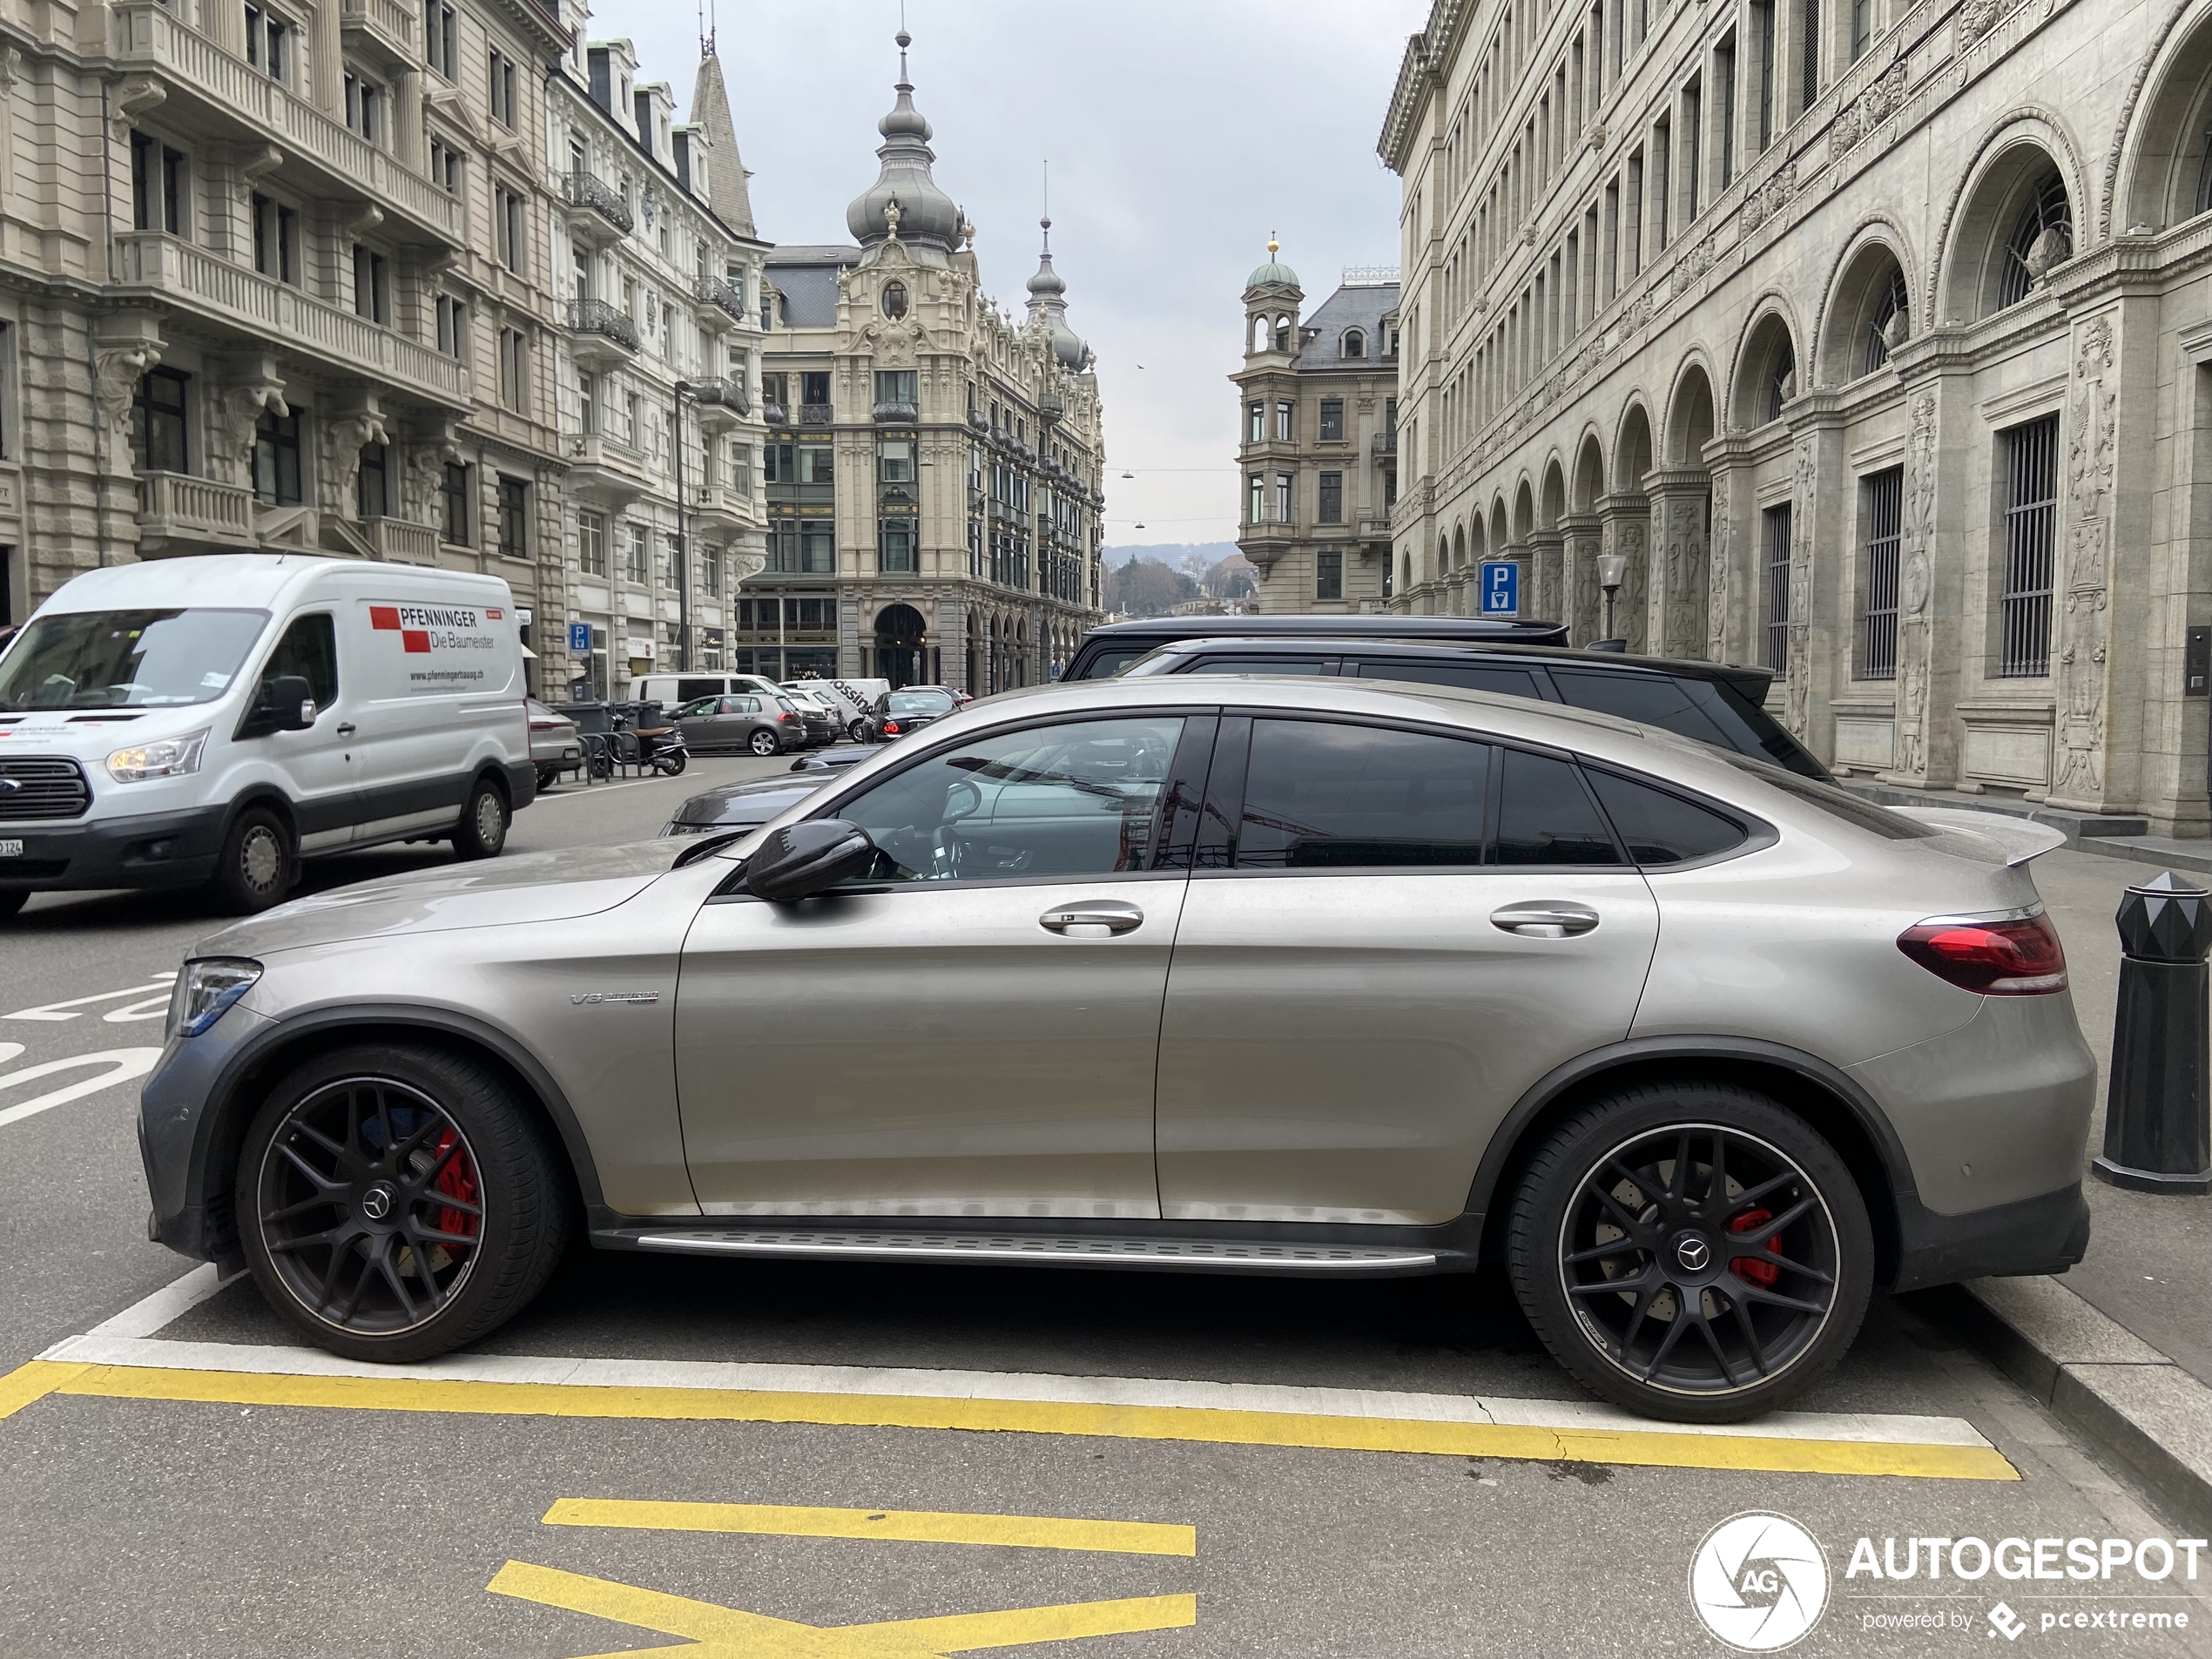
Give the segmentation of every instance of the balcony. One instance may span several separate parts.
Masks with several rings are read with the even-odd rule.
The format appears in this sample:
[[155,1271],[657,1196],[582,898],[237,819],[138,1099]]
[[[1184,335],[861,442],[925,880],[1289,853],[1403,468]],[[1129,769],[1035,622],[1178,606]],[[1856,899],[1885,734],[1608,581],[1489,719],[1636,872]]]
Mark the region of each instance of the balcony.
[[731,534],[754,526],[759,518],[752,498],[722,484],[709,483],[695,488],[691,509],[694,522],[703,530]]
[[700,425],[706,432],[716,433],[734,429],[751,411],[750,397],[740,380],[711,379],[688,381]]
[[[287,170],[295,161],[318,176],[314,193],[343,201],[366,199],[442,243],[459,242],[466,234],[460,201],[309,102],[192,29],[160,0],[117,0],[111,9],[111,51],[122,71],[150,74],[191,96],[189,99],[168,98],[163,118],[173,121],[188,116],[200,125],[283,147]],[[179,108],[195,100],[199,109]]]
[[251,489],[181,474],[155,471],[138,475],[140,544],[172,541],[213,542],[244,547],[256,545],[253,496]]
[[762,412],[764,422],[772,428],[788,428],[791,423],[786,408],[782,402],[768,401],[764,403]]
[[877,401],[873,408],[873,420],[879,425],[910,426],[920,421],[919,406],[913,402],[895,401]]
[[586,170],[571,171],[564,179],[563,192],[570,236],[593,247],[602,248],[614,245],[631,232],[635,222],[631,210],[618,191]]
[[725,279],[706,273],[696,279],[693,297],[699,306],[698,320],[701,328],[719,334],[745,322],[746,314],[742,293]]
[[636,321],[606,300],[587,298],[570,302],[571,353],[578,365],[597,370],[629,362],[639,347],[640,341]]
[[1267,550],[1266,556],[1271,558],[1280,552],[1295,534],[1295,513],[1286,506],[1271,505],[1249,511],[1237,538],[1249,557],[1260,558],[1248,543],[1256,543]]
[[395,75],[412,71],[417,64],[414,17],[398,0],[341,0],[340,20],[346,44]]
[[833,406],[827,403],[806,403],[800,406],[799,421],[801,426],[827,426],[833,423],[834,416]]
[[1397,452],[1397,432],[1393,427],[1375,432],[1372,439],[1372,453],[1376,455],[1394,455]]
[[1041,418],[1048,421],[1057,421],[1064,415],[1065,408],[1064,401],[1059,394],[1053,392],[1045,392],[1038,398],[1038,409]]
[[233,343],[309,358],[326,368],[382,381],[421,401],[465,410],[470,407],[468,378],[460,362],[391,330],[165,234],[138,232],[114,237],[115,284],[125,288],[138,288],[237,338]]
[[652,478],[644,455],[612,437],[592,434],[572,435],[567,440],[570,452],[569,469],[563,482],[565,489],[617,509],[648,491]]
[[382,516],[359,521],[354,526],[371,549],[371,556],[383,561],[425,565],[435,564],[440,536],[437,527]]

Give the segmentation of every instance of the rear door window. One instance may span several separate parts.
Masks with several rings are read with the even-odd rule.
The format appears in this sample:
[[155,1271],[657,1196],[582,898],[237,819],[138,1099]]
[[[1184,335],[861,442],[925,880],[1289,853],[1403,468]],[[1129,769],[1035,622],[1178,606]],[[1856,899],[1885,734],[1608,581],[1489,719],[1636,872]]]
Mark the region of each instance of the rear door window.
[[1492,748],[1482,743],[1365,725],[1263,719],[1254,721],[1234,862],[1238,868],[1276,869],[1474,866],[1482,860]]
[[1593,769],[1585,773],[1631,860],[1640,866],[1670,865],[1718,855],[1743,844],[1750,833],[1740,822],[1669,791],[1612,772]]
[[1366,659],[1345,671],[1366,678],[1444,685],[1534,699],[1543,698],[1535,676],[1527,669],[1493,664],[1465,664],[1413,660]]
[[1576,766],[1555,758],[1509,750],[1504,752],[1494,861],[1501,865],[1597,867],[1622,865],[1622,858]]

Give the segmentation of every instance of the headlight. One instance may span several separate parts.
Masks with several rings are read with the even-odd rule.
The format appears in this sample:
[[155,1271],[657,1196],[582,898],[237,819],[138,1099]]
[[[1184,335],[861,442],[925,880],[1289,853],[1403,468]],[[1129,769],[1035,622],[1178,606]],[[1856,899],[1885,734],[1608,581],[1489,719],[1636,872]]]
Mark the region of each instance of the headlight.
[[177,979],[169,1009],[168,1031],[171,1037],[196,1037],[209,1029],[261,976],[263,965],[248,958],[207,958],[185,961]]
[[109,755],[106,764],[111,775],[120,783],[194,773],[199,770],[208,731],[120,749]]

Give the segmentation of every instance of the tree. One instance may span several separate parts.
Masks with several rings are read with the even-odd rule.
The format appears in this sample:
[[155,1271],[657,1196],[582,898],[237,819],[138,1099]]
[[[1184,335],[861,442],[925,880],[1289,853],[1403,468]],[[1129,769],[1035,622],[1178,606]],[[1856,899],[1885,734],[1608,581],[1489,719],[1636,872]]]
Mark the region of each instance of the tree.
[[1189,576],[1155,561],[1138,557],[1111,570],[1107,582],[1106,602],[1108,610],[1138,618],[1169,615],[1176,605],[1200,597],[1199,584]]

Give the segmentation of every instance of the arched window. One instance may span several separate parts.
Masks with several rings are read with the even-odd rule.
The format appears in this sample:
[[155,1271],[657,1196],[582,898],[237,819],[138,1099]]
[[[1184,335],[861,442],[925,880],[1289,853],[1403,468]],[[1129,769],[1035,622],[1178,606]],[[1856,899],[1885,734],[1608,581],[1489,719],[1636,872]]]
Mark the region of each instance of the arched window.
[[1784,405],[1797,395],[1797,375],[1793,347],[1785,336],[1777,344],[1769,364],[1764,415],[1767,421],[1781,419]]
[[886,284],[881,295],[881,307],[885,315],[893,320],[902,319],[907,313],[909,303],[907,290],[903,283],[894,280]]
[[1892,350],[1909,337],[1909,297],[1902,271],[1892,266],[1884,294],[1877,302],[1871,317],[1865,345],[1863,372],[1870,373],[1888,364]]
[[1291,348],[1291,330],[1288,315],[1278,315],[1275,327],[1274,349],[1278,352],[1288,352]]
[[1998,308],[2008,307],[2024,299],[2050,269],[2073,256],[2074,235],[2070,206],[2061,177],[2054,170],[2047,172],[2026,200],[2005,246],[1999,287]]
[[1344,359],[1364,359],[1366,354],[1366,340],[1363,330],[1352,328],[1345,331],[1342,340],[1341,354]]

